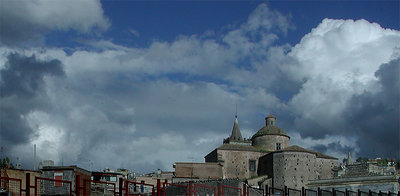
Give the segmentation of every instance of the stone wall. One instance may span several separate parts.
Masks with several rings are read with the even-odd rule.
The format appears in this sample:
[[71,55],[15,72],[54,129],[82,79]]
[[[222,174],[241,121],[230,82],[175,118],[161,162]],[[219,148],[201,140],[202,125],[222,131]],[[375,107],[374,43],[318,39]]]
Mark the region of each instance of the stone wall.
[[316,155],[311,153],[303,152],[281,152],[279,153],[273,153],[273,186],[277,188],[282,188],[286,185],[289,188],[297,189],[301,189],[302,185],[306,187],[308,181],[317,179],[316,166]]
[[352,164],[346,165],[345,177],[346,176],[350,177],[361,176],[365,176],[372,175],[383,174],[383,169],[378,166],[374,164],[368,163],[354,163]]
[[[39,190],[41,195],[69,195],[70,193],[70,187],[71,185],[73,189],[73,185],[69,183],[62,183],[61,186],[56,186],[54,181],[42,180],[40,180],[40,188]],[[59,172],[63,174],[62,180],[70,181],[73,182],[74,180],[74,172],[71,168],[71,170],[67,170],[57,171],[55,172]],[[47,178],[54,179],[54,175],[55,171],[53,170],[44,170],[46,171],[42,171],[42,176],[43,178]]]
[[252,145],[254,146],[258,146],[263,148],[266,150],[271,151],[275,151],[276,149],[276,143],[280,143],[281,145],[281,149],[283,149],[289,146],[289,137],[280,135],[263,135],[265,136],[260,136],[253,139],[253,141]]
[[179,163],[175,163],[174,168],[175,166],[175,176],[178,178],[190,178],[209,179],[219,179],[223,177],[222,166],[221,164],[217,163],[181,163],[177,162]]
[[318,158],[316,158],[316,166],[318,174],[318,179],[329,179],[334,177],[334,173],[333,168],[338,164],[336,159]]
[[[223,150],[218,150],[218,154],[221,158],[221,164],[223,164],[223,174],[224,178],[231,179],[235,178],[244,179],[250,178],[256,176],[257,176],[258,161],[260,157],[266,154],[266,153],[261,152],[245,151]],[[250,160],[254,161],[255,165],[254,170],[250,172]]]

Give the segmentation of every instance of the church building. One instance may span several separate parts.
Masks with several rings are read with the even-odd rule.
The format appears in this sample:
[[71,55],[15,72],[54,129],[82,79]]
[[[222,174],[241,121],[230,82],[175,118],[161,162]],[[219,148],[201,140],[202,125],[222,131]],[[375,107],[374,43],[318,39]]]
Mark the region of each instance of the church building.
[[265,119],[266,125],[256,132],[251,139],[245,139],[242,137],[237,116],[235,116],[233,128],[230,137],[223,140],[223,144],[205,156],[206,163],[219,163],[222,167],[222,178],[227,179],[241,179],[243,180],[256,178],[260,176],[264,176],[263,180],[268,181],[270,185],[278,188],[285,186],[292,188],[306,187],[309,180],[332,178],[334,174],[333,167],[337,165],[338,159],[327,155],[302,148],[298,146],[290,146],[290,137],[281,128],[276,125],[276,118],[272,115],[268,115]]

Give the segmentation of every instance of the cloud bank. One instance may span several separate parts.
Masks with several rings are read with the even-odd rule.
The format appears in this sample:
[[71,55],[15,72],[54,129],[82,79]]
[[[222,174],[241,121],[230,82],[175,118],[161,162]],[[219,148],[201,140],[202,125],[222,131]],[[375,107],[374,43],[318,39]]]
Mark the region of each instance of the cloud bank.
[[[399,64],[398,51],[400,40],[400,31],[387,29],[365,20],[343,20],[325,19],[307,34],[294,46],[277,44],[277,40],[295,28],[290,18],[261,4],[252,12],[244,23],[221,35],[205,36],[198,35],[180,36],[170,42],[154,41],[146,48],[120,46],[104,39],[96,41],[82,41],[94,50],[76,49],[71,55],[58,48],[39,49],[34,47],[26,49],[14,49],[7,46],[29,38],[21,34],[1,41],[6,45],[1,48],[1,123],[0,142],[7,145],[6,152],[22,158],[25,168],[32,164],[31,151],[33,144],[37,144],[40,159],[53,159],[58,163],[75,164],[94,169],[126,167],[134,170],[147,172],[158,168],[170,170],[174,161],[203,161],[203,156],[219,145],[230,134],[236,103],[239,107],[239,122],[245,136],[249,137],[264,125],[264,116],[271,112],[278,117],[278,125],[286,130],[292,137],[292,144],[297,144],[339,157],[351,150],[355,155],[398,157],[399,111]],[[72,19],[61,27],[46,21],[43,29],[70,29],[87,34],[94,26],[105,28],[110,25],[102,12],[100,3],[96,1],[91,6],[94,18],[85,22]],[[43,17],[32,17],[34,21],[24,21],[30,24],[41,24]],[[19,17],[6,15],[14,20]]]

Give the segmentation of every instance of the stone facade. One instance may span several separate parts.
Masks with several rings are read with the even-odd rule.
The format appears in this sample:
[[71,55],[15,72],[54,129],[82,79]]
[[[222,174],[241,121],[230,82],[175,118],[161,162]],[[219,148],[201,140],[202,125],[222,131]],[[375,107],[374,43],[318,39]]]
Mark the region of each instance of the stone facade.
[[334,167],[337,166],[338,160],[334,158],[318,157],[316,159],[316,166],[318,175],[318,179],[328,179],[333,177],[334,175]]
[[180,178],[187,178],[194,179],[192,178],[201,179],[219,179],[223,178],[222,165],[218,163],[185,163],[179,162],[174,164],[175,172],[175,177]]
[[383,175],[383,171],[381,167],[380,168],[377,164],[369,163],[354,163],[346,165],[346,169],[345,174],[344,176],[353,177],[358,176],[379,175]]
[[258,185],[267,184],[271,184],[275,187],[280,188],[287,186],[294,189],[298,189],[306,185],[311,180],[332,178],[334,174],[333,167],[337,165],[337,158],[332,157],[296,146],[290,146],[290,137],[280,128],[276,124],[276,117],[269,115],[265,118],[266,122],[266,126],[257,131],[250,140],[241,139],[240,129],[239,129],[237,117],[235,116],[234,126],[231,136],[223,141],[222,145],[211,152],[205,157],[205,161],[219,163],[222,165],[222,170],[223,178],[237,179],[260,179]]
[[257,176],[258,158],[267,153],[255,151],[247,151],[245,154],[243,151],[225,150],[218,150],[219,157],[218,162],[222,163],[223,167],[223,174],[224,178],[232,179],[233,178],[245,179]]
[[289,137],[285,136],[277,135],[264,135],[266,136],[262,136],[254,138],[252,144],[254,146],[258,146],[263,148],[267,150],[268,151],[273,151],[283,149],[289,146]]
[[336,166],[337,160],[338,159],[296,146],[291,146],[279,151],[272,152],[260,158],[260,164],[258,172],[258,175],[266,175],[274,179],[271,181],[273,182],[272,186],[279,188],[286,186],[290,188],[297,189],[308,186],[305,185],[311,180],[333,178],[333,167]]
[[303,186],[305,186],[308,181],[316,179],[317,175],[315,169],[316,164],[315,161],[316,157],[314,154],[302,152],[284,152],[280,153],[273,153],[273,165],[281,165],[281,167],[273,167],[273,186],[280,188],[284,187],[285,185],[291,188],[299,189]]

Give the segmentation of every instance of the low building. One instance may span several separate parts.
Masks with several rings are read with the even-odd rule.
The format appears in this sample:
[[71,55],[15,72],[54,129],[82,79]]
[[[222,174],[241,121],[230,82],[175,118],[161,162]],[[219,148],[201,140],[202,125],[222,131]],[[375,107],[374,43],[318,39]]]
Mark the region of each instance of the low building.
[[399,184],[398,180],[400,176],[398,175],[393,175],[391,176],[361,176],[342,178],[327,179],[319,180],[313,180],[309,182],[307,186],[312,189],[317,189],[318,187],[322,189],[329,190],[333,188],[337,190],[343,191],[347,189],[347,190],[351,191],[356,192],[360,190],[364,192],[368,192],[370,190],[376,192],[382,191],[386,193],[389,191],[393,193],[397,193],[400,191]]
[[[91,193],[94,194],[113,194],[113,191],[118,191],[119,189],[119,184],[120,178],[123,178],[123,174],[118,172],[114,172],[110,170],[106,170],[103,172],[92,172],[91,181],[92,179],[91,186]],[[97,183],[99,182],[104,182],[102,183]],[[116,188],[115,189],[115,190],[112,189]],[[107,183],[109,184],[104,184]]]
[[34,170],[16,169],[11,169],[1,168],[0,173],[0,177],[5,177],[17,179],[21,179],[21,185],[22,189],[25,189],[26,187],[26,174],[29,173],[30,175],[30,185],[34,185],[35,183],[35,177],[40,177],[42,172]]
[[357,162],[350,164],[346,165],[346,169],[345,172],[344,177],[349,176],[347,177],[366,176],[383,175],[383,168],[379,166],[375,163],[365,162]]
[[[58,180],[71,181],[72,190],[76,183],[76,176],[80,175],[80,179],[79,183],[81,187],[84,185],[85,181],[89,181],[91,178],[91,172],[77,166],[73,165],[74,166],[44,166],[41,170],[41,177],[46,178]],[[43,180],[40,185],[41,194],[46,195],[64,195],[69,193],[69,187],[68,183],[58,182],[47,181]],[[87,183],[87,187],[90,191],[90,183]]]
[[177,178],[198,179],[222,179],[223,175],[222,170],[222,165],[218,163],[198,163],[182,162],[178,162],[174,164],[175,172],[174,174],[176,179]]

